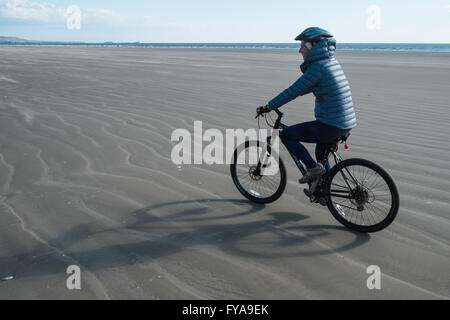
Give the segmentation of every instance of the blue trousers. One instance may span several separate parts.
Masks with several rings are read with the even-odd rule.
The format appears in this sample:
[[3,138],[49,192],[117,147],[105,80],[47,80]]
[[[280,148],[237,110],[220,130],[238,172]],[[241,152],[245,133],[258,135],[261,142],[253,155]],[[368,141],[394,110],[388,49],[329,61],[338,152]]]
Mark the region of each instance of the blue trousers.
[[[280,138],[289,151],[295,155],[305,164],[308,169],[314,168],[317,164],[306,149],[300,142],[313,143],[317,143],[315,153],[317,161],[322,160],[325,155],[327,143],[344,135],[351,130],[344,130],[331,126],[327,125],[316,120],[291,126],[283,130],[280,134]],[[328,162],[326,166],[327,172],[331,169],[330,165]]]

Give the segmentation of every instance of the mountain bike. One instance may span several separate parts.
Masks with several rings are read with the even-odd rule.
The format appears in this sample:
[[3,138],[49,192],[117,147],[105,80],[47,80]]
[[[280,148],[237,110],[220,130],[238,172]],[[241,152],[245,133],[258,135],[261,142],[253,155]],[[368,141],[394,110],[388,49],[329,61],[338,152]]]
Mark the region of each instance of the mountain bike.
[[[305,192],[311,203],[317,203],[327,207],[331,213],[341,224],[350,229],[361,232],[368,233],[377,232],[386,228],[393,222],[397,215],[400,203],[399,193],[395,183],[391,176],[380,166],[370,161],[363,159],[351,159],[343,160],[338,151],[340,144],[345,144],[345,148],[348,149],[347,141],[350,135],[348,134],[328,142],[324,158],[319,161],[325,168],[332,155],[335,163],[334,167],[319,179],[309,184]],[[240,193],[250,201],[261,204],[267,204],[277,201],[285,191],[287,180],[286,169],[283,161],[272,147],[274,130],[279,130],[280,134],[287,126],[282,123],[283,113],[278,110],[273,110],[279,116],[274,121],[269,113],[265,116],[266,122],[273,130],[266,141],[247,141],[235,150],[230,168],[233,181]],[[306,175],[306,170],[296,155],[288,151],[302,175]],[[276,173],[265,174],[266,167],[275,163],[276,167]],[[250,161],[242,163],[238,160],[243,156]],[[262,115],[258,115],[258,127],[260,128],[259,120]]]

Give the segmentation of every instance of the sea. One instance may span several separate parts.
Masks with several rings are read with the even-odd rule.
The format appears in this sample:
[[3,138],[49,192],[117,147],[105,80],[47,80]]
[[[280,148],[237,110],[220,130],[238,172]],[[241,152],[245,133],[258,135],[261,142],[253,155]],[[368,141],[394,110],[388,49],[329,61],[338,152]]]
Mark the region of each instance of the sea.
[[[224,48],[271,49],[299,49],[299,43],[143,43],[139,42],[121,43],[115,42],[93,43],[69,42],[37,42],[17,43],[0,42],[0,44],[13,45],[54,45],[77,46],[107,46],[130,47],[168,48]],[[337,50],[356,51],[383,51],[424,52],[450,52],[450,43],[438,44],[425,44],[403,43],[337,43]]]
[[[384,44],[380,43],[338,43],[336,47],[340,50],[359,51],[415,51],[438,52],[450,52],[450,44],[402,44],[388,43]],[[154,43],[152,44],[133,44],[138,46],[161,47],[168,47],[199,48],[241,48],[264,49],[299,49],[299,43],[174,43],[170,44],[166,43]]]

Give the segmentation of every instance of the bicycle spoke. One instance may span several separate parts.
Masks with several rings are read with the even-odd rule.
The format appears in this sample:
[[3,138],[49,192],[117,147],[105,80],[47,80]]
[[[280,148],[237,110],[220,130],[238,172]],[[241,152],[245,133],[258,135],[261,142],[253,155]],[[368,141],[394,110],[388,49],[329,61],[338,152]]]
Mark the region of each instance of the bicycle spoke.
[[[374,225],[378,223],[378,220],[376,219],[370,210],[367,210],[365,211],[369,212],[370,215],[372,219]],[[373,213],[375,213],[375,217],[377,215],[374,211]]]
[[351,215],[351,217],[347,220],[351,221],[354,217],[356,212],[357,213],[358,213],[356,209],[343,204],[344,203],[335,203],[350,210],[350,213],[348,214],[346,212],[346,215],[352,214]]
[[[374,175],[376,175],[374,176],[379,175],[374,171],[370,174],[371,175],[366,178],[366,176],[365,176],[363,181],[366,182],[366,181],[370,181],[370,177],[371,179]],[[371,188],[369,187],[367,187],[368,186],[364,183],[361,184],[366,187],[369,189]]]
[[[380,178],[379,182],[378,180],[375,181],[374,184],[369,187],[370,190],[375,189],[381,182],[385,182],[384,181],[383,177],[382,177],[377,174]],[[378,183],[375,184],[375,182],[376,182]]]
[[252,168],[255,169],[261,158],[262,149],[259,147],[249,147],[244,150],[245,154],[237,156],[237,159],[241,159],[245,160],[245,164],[240,165],[236,164],[236,173],[235,175],[242,188],[257,198],[264,198],[269,197],[276,193],[279,188],[281,182],[281,178],[280,174],[271,176],[262,175],[258,177],[252,177],[251,172]]
[[381,221],[382,220],[388,215],[384,213],[380,210],[381,211],[380,214],[377,210],[377,207],[371,204],[369,204],[369,206],[377,216],[381,217]]
[[389,198],[379,197],[375,197],[375,200],[372,202],[374,202],[387,203],[385,204],[389,203],[391,204],[392,202],[391,195],[389,195]]
[[334,203],[338,204],[343,207],[354,210],[355,210],[357,209],[352,207],[342,204],[344,203],[335,202]]
[[348,188],[347,186],[343,186],[336,184],[333,183],[330,185],[338,187],[345,189],[349,189]]
[[267,180],[262,179],[262,184],[264,188],[265,186],[267,190],[275,189],[274,188],[274,187],[273,183],[272,183]]
[[373,212],[376,216],[381,217],[380,221],[378,221],[378,223],[383,220],[384,220],[385,216],[383,215],[381,215],[374,210],[375,209],[370,207],[372,206],[367,206],[369,207],[366,207],[368,212]]
[[262,179],[267,182],[268,186],[269,185],[276,190],[278,188],[275,182],[269,179]]
[[[356,164],[345,166],[335,173],[329,186],[328,192],[334,206],[339,214],[350,223],[355,225],[372,227],[377,225],[386,219],[393,205],[394,198],[387,180],[377,171],[369,166]],[[341,195],[345,195],[347,191],[350,198],[342,198]]]
[[[372,206],[374,209],[380,210],[382,212],[384,212],[384,210],[382,210],[383,209],[379,207],[373,203],[368,205]],[[391,205],[390,207],[389,205],[389,209],[386,215],[389,213]]]

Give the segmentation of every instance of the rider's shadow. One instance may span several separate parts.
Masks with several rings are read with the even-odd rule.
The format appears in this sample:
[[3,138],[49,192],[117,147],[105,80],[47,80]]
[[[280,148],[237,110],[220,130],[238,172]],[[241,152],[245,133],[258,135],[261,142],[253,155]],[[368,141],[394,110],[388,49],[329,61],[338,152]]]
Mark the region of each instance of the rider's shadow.
[[[141,262],[146,263],[187,250],[207,245],[214,246],[229,255],[254,258],[265,258],[274,259],[282,257],[295,257],[325,255],[345,251],[364,244],[370,239],[369,235],[354,232],[339,226],[316,225],[302,226],[300,222],[310,217],[301,214],[288,212],[273,212],[266,214],[260,212],[267,207],[241,200],[205,199],[201,200],[183,201],[158,204],[137,210],[130,215],[129,221],[119,227],[93,230],[90,225],[76,225],[60,236],[49,241],[50,245],[58,249],[93,271],[130,265]],[[352,240],[340,247],[321,248],[317,250],[310,250],[311,245],[317,240],[330,235],[331,231],[343,231],[352,235]],[[87,239],[93,239],[104,234],[109,237],[115,233],[126,235],[126,243],[113,244],[98,248],[85,250],[78,244]],[[237,213],[217,215],[214,205],[219,203],[227,205],[234,204],[250,206],[245,210]],[[234,218],[249,216],[258,213],[263,219],[241,222],[232,222]],[[37,274],[53,274],[56,270],[52,269],[38,269]],[[158,212],[166,212],[169,206],[175,207],[172,213],[162,216]],[[196,208],[175,209],[189,204],[196,204]],[[0,257],[0,261],[6,262],[11,258],[21,257]],[[31,276],[32,269],[21,276]],[[30,256],[32,252],[25,255]]]
[[[197,200],[177,201],[157,204],[136,211],[132,214],[136,221],[127,227],[134,229],[144,230],[149,233],[158,228],[158,222],[165,222],[174,223],[174,230],[178,230],[175,224],[180,223],[185,227],[194,228],[190,231],[175,233],[166,236],[173,241],[180,241],[176,246],[191,247],[208,244],[217,246],[223,251],[229,254],[250,257],[270,258],[298,256],[309,256],[331,254],[348,250],[364,244],[370,239],[369,235],[352,231],[341,226],[331,225],[316,225],[302,226],[301,221],[309,218],[309,216],[297,213],[287,212],[272,212],[261,216],[266,218],[248,222],[231,222],[233,219],[261,213],[268,207],[244,200],[222,199],[203,199]],[[305,246],[314,242],[318,239],[329,236],[331,232],[343,231],[352,237],[352,241],[340,246],[332,246],[324,249],[321,243],[321,250],[300,250]],[[237,205],[241,207],[250,206],[245,210],[230,214],[218,214],[214,208],[215,204]],[[185,208],[163,216],[156,214],[161,209],[166,210],[170,207],[183,207],[196,204],[195,208]],[[248,250],[244,249],[242,242],[246,242]],[[260,240],[265,240],[265,246],[261,246]],[[288,251],[279,250],[288,247]],[[261,247],[259,251],[252,249]],[[249,241],[250,237],[255,239]],[[264,250],[268,248],[275,250]]]

